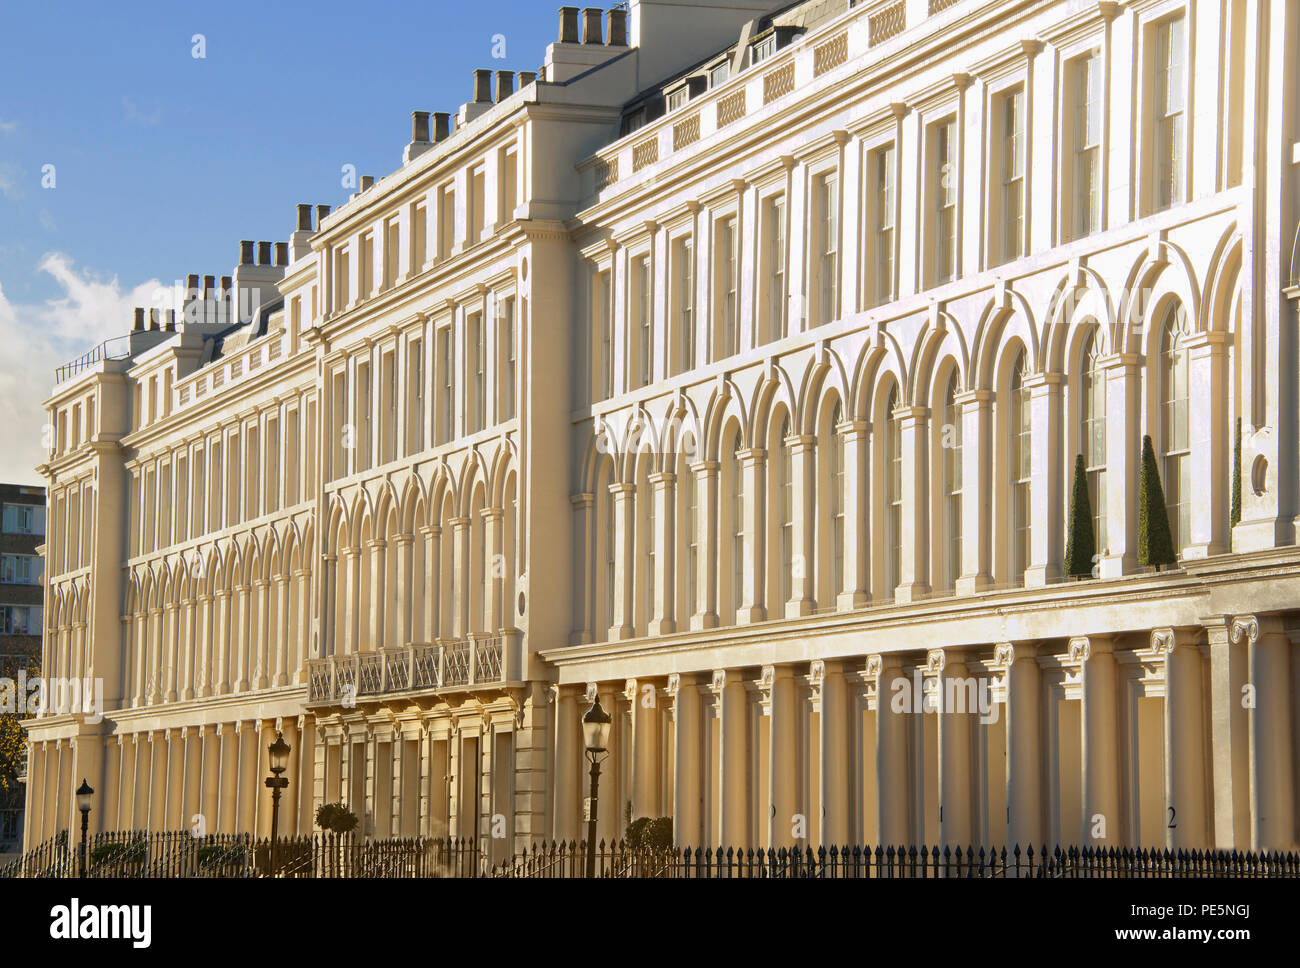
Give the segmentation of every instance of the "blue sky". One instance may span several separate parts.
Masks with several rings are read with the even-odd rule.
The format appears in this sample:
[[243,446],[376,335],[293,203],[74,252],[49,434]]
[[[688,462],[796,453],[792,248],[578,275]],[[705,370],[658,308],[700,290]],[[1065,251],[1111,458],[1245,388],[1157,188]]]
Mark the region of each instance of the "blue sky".
[[[52,366],[129,327],[129,306],[142,303],[159,281],[168,285],[189,273],[229,275],[242,239],[285,240],[292,229],[295,203],[339,205],[349,193],[340,183],[342,165],[379,177],[399,167],[413,110],[453,111],[470,96],[472,69],[537,70],[557,29],[559,3],[519,0],[460,3],[395,0],[288,2],[9,2],[0,20],[0,410],[17,416],[16,426],[0,426],[0,480],[34,481],[43,416],[40,406],[52,383]],[[493,59],[494,36],[505,37],[505,59]],[[194,34],[203,34],[204,58],[194,57]],[[41,185],[53,164],[54,188]]]

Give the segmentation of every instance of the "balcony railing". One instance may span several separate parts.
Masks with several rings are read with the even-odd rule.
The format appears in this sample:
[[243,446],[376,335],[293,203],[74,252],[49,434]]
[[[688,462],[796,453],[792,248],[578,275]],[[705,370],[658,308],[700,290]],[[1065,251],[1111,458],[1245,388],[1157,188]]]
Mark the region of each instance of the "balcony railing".
[[409,646],[310,660],[308,664],[309,703],[341,702],[361,697],[479,685],[503,681],[504,645],[502,636],[476,637],[468,639],[433,643],[414,643]]

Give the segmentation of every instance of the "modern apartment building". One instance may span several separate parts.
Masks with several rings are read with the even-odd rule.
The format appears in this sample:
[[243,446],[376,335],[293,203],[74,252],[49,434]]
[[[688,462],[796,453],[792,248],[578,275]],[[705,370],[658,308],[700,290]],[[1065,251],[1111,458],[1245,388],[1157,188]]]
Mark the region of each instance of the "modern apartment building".
[[[52,395],[45,667],[104,680],[105,719],[53,714],[31,722],[29,843],[73,824],[71,789],[86,775],[98,792],[94,826],[267,832],[266,748],[279,729],[292,747],[287,830],[309,830],[314,805],[343,800],[372,834],[476,837],[496,859],[541,837],[579,837],[585,780],[579,719],[594,697],[616,720],[601,783],[600,837],[619,837],[626,815],[672,815],[679,844],[1047,843],[1292,848],[1297,844],[1300,600],[1296,182],[1299,7],[1263,1],[635,0],[613,11],[561,9],[559,37],[536,74],[475,72],[474,99],[451,115],[417,111],[401,166],[334,211],[302,205],[288,242],[244,243],[232,277],[191,278],[175,314],[138,311],[132,335],[62,370]],[[1141,564],[1139,478],[1144,436],[1151,437],[1178,561],[1160,570]],[[1063,574],[1073,468],[1083,455],[1097,556],[1087,578]]]

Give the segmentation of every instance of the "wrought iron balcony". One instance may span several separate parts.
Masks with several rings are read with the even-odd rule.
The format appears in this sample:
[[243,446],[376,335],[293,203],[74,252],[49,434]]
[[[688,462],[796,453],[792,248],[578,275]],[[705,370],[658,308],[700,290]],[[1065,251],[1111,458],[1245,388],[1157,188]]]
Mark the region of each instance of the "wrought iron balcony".
[[346,703],[357,698],[412,692],[424,692],[502,682],[504,666],[504,637],[497,635],[430,643],[413,643],[407,646],[311,660],[307,663],[309,703]]

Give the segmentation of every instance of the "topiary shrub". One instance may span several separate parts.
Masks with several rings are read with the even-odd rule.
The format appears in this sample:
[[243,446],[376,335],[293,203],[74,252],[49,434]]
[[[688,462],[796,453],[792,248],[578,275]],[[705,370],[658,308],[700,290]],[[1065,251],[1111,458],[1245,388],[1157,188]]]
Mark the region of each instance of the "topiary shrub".
[[327,803],[320,806],[317,810],[315,816],[316,825],[324,830],[339,834],[344,834],[354,830],[358,823],[357,816],[341,803]]
[[1144,435],[1139,487],[1140,495],[1138,529],[1138,562],[1144,566],[1154,566],[1158,570],[1161,566],[1174,564],[1176,560],[1161,482],[1150,436]]
[[1232,477],[1230,523],[1234,527],[1240,523],[1242,510],[1241,475],[1241,463],[1242,427],[1241,418],[1237,417],[1235,424],[1235,432]]
[[672,817],[662,817],[654,818],[642,817],[629,822],[627,829],[627,845],[633,848],[672,848]]
[[1076,456],[1073,486],[1068,518],[1067,544],[1065,556],[1065,571],[1067,576],[1084,578],[1092,576],[1095,541],[1093,531],[1093,519],[1088,491],[1085,459],[1081,454]]

